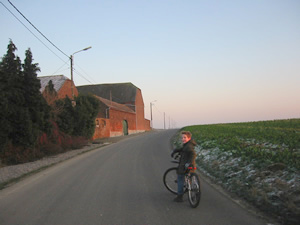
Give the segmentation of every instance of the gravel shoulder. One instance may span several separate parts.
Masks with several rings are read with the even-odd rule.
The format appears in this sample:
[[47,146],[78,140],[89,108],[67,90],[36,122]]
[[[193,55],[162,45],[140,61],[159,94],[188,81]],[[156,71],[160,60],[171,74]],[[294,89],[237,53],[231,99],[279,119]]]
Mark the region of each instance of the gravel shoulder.
[[76,156],[102,147],[110,144],[115,143],[124,139],[139,135],[142,135],[146,133],[139,133],[126,136],[121,136],[108,138],[98,139],[91,142],[86,146],[80,149],[73,150],[53,156],[45,157],[39,160],[22,164],[7,166],[0,168],[0,190],[25,177],[29,175],[56,164],[72,158]]

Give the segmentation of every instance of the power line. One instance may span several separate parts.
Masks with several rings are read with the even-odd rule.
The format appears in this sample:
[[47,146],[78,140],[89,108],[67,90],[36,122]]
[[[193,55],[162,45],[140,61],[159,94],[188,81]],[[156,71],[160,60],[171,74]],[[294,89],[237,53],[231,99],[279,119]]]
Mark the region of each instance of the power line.
[[35,37],[49,50],[60,59],[64,62],[64,60],[60,57],[48,47],[45,43],[32,32],[20,19],[19,21],[19,18],[12,12],[1,2],[0,3],[16,18],[31,34]]
[[[73,67],[73,71],[81,77],[91,84],[94,84],[86,78],[77,70]],[[64,64],[53,73],[51,74],[53,75],[62,69],[67,63],[66,61]],[[71,68],[69,67],[65,69],[63,70],[68,70]]]
[[[17,7],[13,5],[14,4],[9,1],[11,0],[8,0],[8,1],[28,23],[44,37],[47,41],[59,51],[63,54],[69,59],[70,59],[70,56],[69,56],[60,49],[52,42],[36,27],[19,11]],[[22,22],[1,2],[1,3],[16,19],[32,34],[46,47],[55,55],[59,58],[64,62],[64,65],[59,68],[55,73],[63,67],[63,66],[68,63],[56,54],[43,42]],[[92,82],[90,81],[82,75],[77,71],[75,71],[77,74],[87,81],[92,84]],[[86,72],[81,68],[82,71],[91,79],[93,79],[89,76],[88,76]],[[80,68],[78,65],[77,66]],[[95,80],[94,82],[96,83]]]
[[84,79],[91,84],[94,84],[86,78],[82,75],[81,75],[79,71],[78,71],[73,68],[74,72]]
[[94,83],[98,83],[90,76],[77,64],[75,65],[77,66],[81,69],[83,73],[89,77],[89,79],[91,79]]
[[164,114],[155,106],[157,105],[153,104],[157,111],[161,114]]
[[[170,115],[165,112],[161,112],[154,103],[153,105],[156,110],[157,110],[161,117],[162,115],[163,117],[163,125],[165,130],[167,127],[167,126],[166,122],[168,123],[168,121],[166,121],[166,118],[167,117],[169,118],[169,130],[172,127],[176,127],[176,121],[174,120],[173,119]],[[172,120],[172,124],[171,126],[171,122]]]
[[58,50],[67,57],[69,58],[70,57],[66,54],[54,44],[40,31],[21,13],[10,1],[10,0],[7,1],[20,13],[23,17],[24,18],[28,21],[27,22],[31,24],[43,37]]
[[[57,74],[59,70],[60,71],[67,63],[66,61],[62,66],[53,73],[52,74],[53,76],[56,72]],[[65,68],[67,69],[63,69],[66,70],[70,68]]]

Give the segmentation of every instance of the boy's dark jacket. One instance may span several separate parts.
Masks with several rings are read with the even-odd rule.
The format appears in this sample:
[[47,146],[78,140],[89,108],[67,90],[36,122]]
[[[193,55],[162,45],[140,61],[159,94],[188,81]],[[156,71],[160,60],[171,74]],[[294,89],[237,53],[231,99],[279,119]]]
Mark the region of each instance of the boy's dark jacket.
[[188,163],[193,165],[194,168],[196,165],[195,161],[196,155],[196,151],[195,153],[194,147],[196,146],[196,142],[193,140],[191,140],[184,144],[183,144],[182,148],[176,149],[174,150],[172,154],[177,153],[178,153],[181,155],[179,164],[177,172],[179,174],[185,174],[186,170],[185,166],[187,162]]

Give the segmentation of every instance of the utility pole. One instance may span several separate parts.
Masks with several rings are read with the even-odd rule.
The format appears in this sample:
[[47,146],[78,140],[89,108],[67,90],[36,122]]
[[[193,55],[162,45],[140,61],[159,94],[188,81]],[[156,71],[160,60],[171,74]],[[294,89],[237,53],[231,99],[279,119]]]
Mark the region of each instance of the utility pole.
[[165,111],[164,114],[164,129],[166,129],[165,124]]
[[151,120],[151,128],[153,128],[152,119],[152,103],[150,101],[150,108],[151,118],[150,122]]
[[155,101],[150,102],[150,112],[151,118],[151,122],[150,125],[152,129],[153,127],[153,123],[152,119],[153,121],[152,114],[152,108],[153,102],[156,102],[158,100],[153,100]]
[[72,96],[72,100],[74,100],[74,89],[73,74],[73,55],[70,56],[70,60],[71,74],[71,86]]
[[88,49],[92,48],[91,46],[86,48],[85,48],[81,50],[75,52],[68,58],[70,58],[70,62],[71,76],[71,85],[72,97],[74,101],[74,89],[73,74],[73,55],[79,52],[88,50]]

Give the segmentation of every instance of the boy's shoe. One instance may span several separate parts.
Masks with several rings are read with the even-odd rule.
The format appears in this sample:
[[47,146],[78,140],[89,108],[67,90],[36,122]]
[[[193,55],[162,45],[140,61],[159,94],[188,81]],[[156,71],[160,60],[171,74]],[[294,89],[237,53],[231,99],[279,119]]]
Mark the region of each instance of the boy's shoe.
[[183,195],[177,195],[177,197],[173,200],[176,202],[183,202]]

